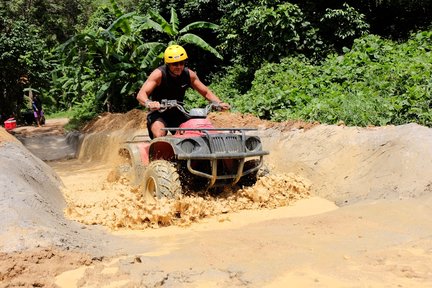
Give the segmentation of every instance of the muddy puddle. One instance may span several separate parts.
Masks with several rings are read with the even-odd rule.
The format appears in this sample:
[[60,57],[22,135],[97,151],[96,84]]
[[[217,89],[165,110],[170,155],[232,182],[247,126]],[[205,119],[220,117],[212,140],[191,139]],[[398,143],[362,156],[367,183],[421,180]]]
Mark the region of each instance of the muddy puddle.
[[187,226],[207,218],[215,218],[220,222],[229,221],[231,213],[246,210],[273,209],[290,205],[301,199],[309,197],[311,185],[310,181],[292,173],[282,173],[272,172],[271,165],[266,174],[260,177],[254,186],[241,188],[226,187],[216,195],[212,195],[203,191],[189,196],[184,196],[179,199],[162,199],[155,203],[146,203],[142,194],[142,186],[132,184],[126,177],[112,177],[113,173],[121,161],[117,153],[120,144],[134,135],[146,132],[142,131],[123,131],[99,132],[87,135],[82,143],[78,159],[49,163],[59,175],[65,184],[63,191],[67,204],[65,214],[67,218],[88,225],[102,225],[112,230],[127,229],[135,230],[173,226]]
[[[217,197],[209,195],[182,198],[177,201],[164,201],[155,206],[142,202],[140,188],[123,179],[110,177],[116,162],[118,142],[143,129],[146,114],[133,111],[127,115],[103,115],[84,131],[86,136],[77,159],[43,162],[32,155],[0,129],[1,174],[0,209],[3,213],[0,225],[2,252],[28,249],[25,254],[3,254],[0,263],[0,287],[57,287],[93,287],[286,287],[429,287],[432,279],[431,231],[432,195],[430,172],[432,168],[432,129],[414,125],[363,128],[320,125],[309,129],[300,123],[266,123],[246,116],[226,114],[214,118],[215,122],[244,127],[264,127],[258,131],[269,154],[264,158],[271,171],[253,187],[235,192],[227,190]],[[75,249],[92,253],[91,257],[71,253]],[[56,174],[64,185],[61,192],[56,181],[50,181]],[[51,248],[32,249],[52,245],[64,251]],[[37,153],[51,153],[46,149],[36,149]],[[52,205],[55,199],[61,199],[61,205]],[[38,137],[44,145],[47,138]]]

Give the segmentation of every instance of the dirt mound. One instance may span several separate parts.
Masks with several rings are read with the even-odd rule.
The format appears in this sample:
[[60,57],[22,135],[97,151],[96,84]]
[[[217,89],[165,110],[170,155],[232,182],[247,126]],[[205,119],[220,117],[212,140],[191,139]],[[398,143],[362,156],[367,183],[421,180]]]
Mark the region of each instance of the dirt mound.
[[[250,114],[245,114],[226,112],[213,112],[209,114],[209,119],[213,122],[215,127],[227,128],[232,127],[238,127],[259,128],[263,129],[270,128],[274,128],[283,131],[290,131],[296,129],[309,129],[319,124],[320,123],[311,123],[300,121],[273,122],[260,119]],[[107,131],[115,131],[125,129],[146,129],[146,118],[147,112],[142,110],[134,109],[124,114],[120,113],[105,113],[100,115],[92,121],[85,125],[83,129],[83,133],[91,133]]]
[[95,261],[88,255],[82,253],[70,251],[66,252],[59,249],[58,248],[38,248],[12,253],[0,253],[0,277],[1,287],[57,287],[54,282],[54,276],[66,271],[77,268],[84,265],[88,266]]
[[104,113],[100,115],[85,125],[82,130],[83,133],[92,133],[106,131],[113,131],[125,129],[146,129],[146,113],[138,109],[134,109],[126,113]]
[[329,200],[334,201],[338,205],[347,205],[356,203],[360,201],[371,201],[389,199],[396,200],[415,198],[430,194],[432,190],[432,180],[429,173],[432,168],[432,129],[415,124],[409,124],[398,126],[374,127],[363,128],[328,125],[319,125],[307,131],[295,131],[291,133],[274,133],[269,137],[265,147],[271,151],[267,159],[280,171],[288,171],[312,181],[312,193]]
[[18,143],[20,142],[10,133],[6,130],[4,128],[0,127],[0,145],[2,145],[7,142],[11,142]]
[[0,142],[0,218],[0,248],[2,252],[16,251],[43,246],[55,246],[67,249],[79,248],[92,250],[96,252],[99,248],[93,249],[92,239],[102,236],[92,232],[79,232],[82,228],[79,223],[65,219],[63,210],[67,206],[61,191],[63,183],[53,169],[33,154],[14,138],[7,138],[9,134],[0,128],[0,138],[9,140]]
[[320,123],[310,123],[302,121],[298,121],[292,120],[293,121],[275,122],[261,119],[257,117],[250,114],[246,114],[225,112],[221,112],[217,113],[211,113],[208,118],[213,122],[215,127],[222,127],[226,128],[233,127],[244,127],[265,129],[269,128],[273,128],[282,131],[289,131],[298,129],[302,129],[307,130],[319,124]]

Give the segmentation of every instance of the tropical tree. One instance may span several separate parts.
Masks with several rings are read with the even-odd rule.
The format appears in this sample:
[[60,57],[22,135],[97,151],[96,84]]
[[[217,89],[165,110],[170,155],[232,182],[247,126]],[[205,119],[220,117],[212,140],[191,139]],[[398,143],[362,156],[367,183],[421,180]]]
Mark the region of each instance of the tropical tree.
[[220,38],[221,42],[220,47],[224,55],[231,55],[232,64],[239,65],[247,68],[238,78],[238,82],[242,82],[242,92],[246,92],[250,87],[255,72],[263,64],[267,62],[277,62],[285,56],[303,54],[310,55],[321,49],[320,45],[322,44],[317,34],[317,30],[308,22],[299,6],[283,1],[259,1],[258,5],[252,1],[236,2],[228,4],[231,8],[229,10],[221,20]]
[[213,54],[217,57],[221,57],[219,53],[202,38],[192,33],[192,29],[214,29],[218,27],[211,23],[199,21],[187,25],[179,30],[179,20],[174,9],[171,10],[171,17],[169,22],[156,12],[152,11],[147,15],[142,16],[135,12],[123,13],[114,0],[111,0],[112,12],[117,18],[106,28],[89,28],[85,32],[78,34],[62,45],[58,51],[62,56],[62,60],[53,74],[54,86],[52,92],[61,95],[60,102],[65,108],[69,105],[77,105],[80,113],[90,110],[85,116],[91,117],[93,113],[99,112],[103,110],[118,111],[126,111],[136,106],[137,102],[134,97],[150,72],[160,64],[164,50],[168,44],[175,43],[183,45],[194,45]]
[[18,19],[23,20],[40,28],[40,35],[51,47],[66,40],[76,33],[76,27],[85,24],[91,12],[92,13],[95,6],[91,0],[70,0],[66,1],[52,0],[9,0],[7,1],[0,1],[0,9],[4,9],[7,13],[5,17],[16,20]]
[[9,116],[13,114],[19,115],[23,102],[24,88],[30,85],[34,87],[42,88],[46,87],[48,64],[45,60],[48,52],[48,50],[44,42],[39,36],[39,29],[25,21],[19,20],[3,19],[0,22],[0,67],[2,68],[0,74],[0,113]]
[[176,11],[171,7],[171,16],[169,22],[162,17],[158,12],[152,11],[149,12],[149,19],[146,20],[149,26],[156,31],[159,32],[165,36],[162,40],[168,41],[168,45],[173,44],[186,45],[190,44],[198,47],[204,50],[209,52],[222,60],[222,56],[218,53],[216,49],[214,48],[203,39],[196,34],[191,33],[192,30],[203,29],[207,29],[214,30],[218,29],[218,25],[205,21],[198,21],[191,23],[187,25],[181,29],[179,29],[179,20]]
[[360,38],[360,37],[369,33],[370,25],[366,22],[364,13],[362,14],[348,4],[344,3],[341,9],[333,9],[327,8],[324,14],[320,20],[321,24],[320,28],[320,32],[323,37],[330,46],[334,47],[337,51],[341,52],[344,47],[351,47],[355,39]]

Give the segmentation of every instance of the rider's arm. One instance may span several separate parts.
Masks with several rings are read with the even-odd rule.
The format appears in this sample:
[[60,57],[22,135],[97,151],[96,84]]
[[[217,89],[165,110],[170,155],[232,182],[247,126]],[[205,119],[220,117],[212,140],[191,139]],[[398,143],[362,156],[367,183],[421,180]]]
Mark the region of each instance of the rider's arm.
[[159,102],[149,100],[149,96],[158,85],[160,85],[162,77],[162,73],[159,69],[155,69],[150,75],[141,88],[136,98],[141,105],[145,107],[153,110],[155,109],[159,109],[160,105]]
[[230,108],[229,104],[222,102],[207,86],[202,83],[195,72],[189,69],[191,81],[191,85],[193,89],[194,89],[209,101],[218,103],[221,107],[225,110]]

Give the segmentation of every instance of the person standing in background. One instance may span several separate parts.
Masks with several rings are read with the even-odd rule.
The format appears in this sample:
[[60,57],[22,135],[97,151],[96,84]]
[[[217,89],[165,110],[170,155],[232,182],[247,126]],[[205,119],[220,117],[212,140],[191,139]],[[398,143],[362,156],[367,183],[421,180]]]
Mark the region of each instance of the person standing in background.
[[45,123],[44,118],[45,120],[44,115],[42,107],[42,103],[40,97],[35,93],[34,95],[31,89],[29,92],[30,99],[31,97],[32,103],[33,111],[36,122],[39,128],[40,127]]

